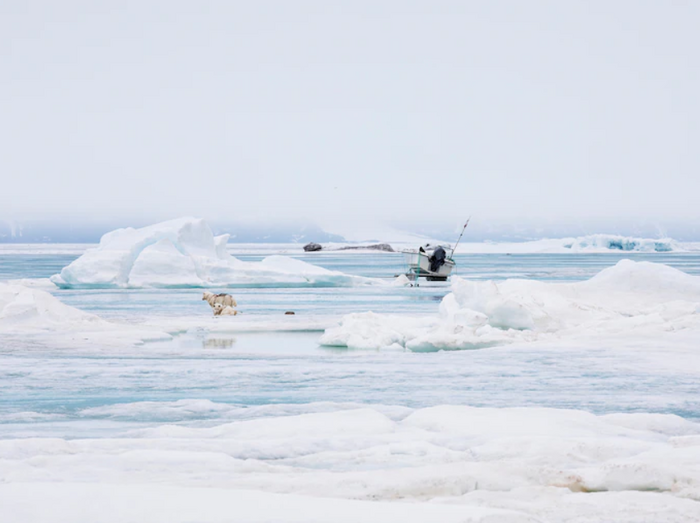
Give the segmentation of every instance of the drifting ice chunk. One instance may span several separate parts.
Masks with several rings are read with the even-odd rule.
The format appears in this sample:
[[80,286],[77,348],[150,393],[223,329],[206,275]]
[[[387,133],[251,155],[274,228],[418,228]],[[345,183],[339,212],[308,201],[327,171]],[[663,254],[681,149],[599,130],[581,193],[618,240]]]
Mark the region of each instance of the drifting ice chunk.
[[254,285],[310,286],[348,286],[376,283],[381,281],[341,273],[282,256],[272,256],[258,263],[241,261],[229,255],[225,250],[229,235],[215,237],[204,219],[182,218],[139,229],[128,228],[116,230],[103,236],[98,247],[88,250],[80,257],[51,278],[52,282],[62,288],[90,288],[191,287]]

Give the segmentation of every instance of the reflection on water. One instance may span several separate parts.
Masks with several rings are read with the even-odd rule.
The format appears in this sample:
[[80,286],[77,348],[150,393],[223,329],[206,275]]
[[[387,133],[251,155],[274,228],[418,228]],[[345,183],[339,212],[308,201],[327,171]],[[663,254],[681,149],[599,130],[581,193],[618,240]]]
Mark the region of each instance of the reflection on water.
[[236,342],[236,338],[228,337],[208,337],[202,341],[202,347],[205,349],[222,349],[231,348]]

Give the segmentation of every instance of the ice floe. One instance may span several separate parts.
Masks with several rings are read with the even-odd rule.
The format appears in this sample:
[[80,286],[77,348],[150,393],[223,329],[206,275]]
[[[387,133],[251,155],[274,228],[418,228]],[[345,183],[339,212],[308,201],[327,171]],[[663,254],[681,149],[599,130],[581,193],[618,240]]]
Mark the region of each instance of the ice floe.
[[562,242],[564,248],[570,249],[574,252],[604,250],[630,252],[670,252],[683,250],[679,243],[670,238],[653,239],[629,237],[617,235],[603,234],[595,234],[581,237],[566,239]]
[[285,287],[304,286],[350,286],[377,283],[382,281],[332,271],[285,256],[270,256],[259,262],[244,262],[229,255],[226,248],[229,235],[214,236],[204,219],[181,218],[138,229],[128,228],[115,230],[103,236],[98,246],[90,249],[51,278],[52,282],[62,288],[155,288],[265,286]]
[[632,339],[687,330],[700,333],[700,278],[662,264],[622,260],[616,265],[604,270],[589,280],[575,283],[556,283],[513,279],[502,281],[472,281],[454,277],[451,291],[441,302],[439,316],[416,318],[368,313],[351,314],[344,317],[340,325],[326,330],[321,339],[321,344],[362,349],[399,348],[422,350],[481,348],[515,342],[610,335],[628,335]]
[[[700,425],[669,414],[618,414],[597,416],[583,411],[540,408],[481,408],[445,405],[419,409],[372,406],[349,408],[309,404],[288,410],[283,406],[270,406],[278,415],[207,426],[165,425],[135,430],[118,437],[80,439],[42,438],[0,440],[0,498],[0,520],[44,521],[50,514],[29,499],[47,496],[61,506],[62,521],[99,521],[117,522],[138,520],[133,503],[155,515],[153,521],[328,521],[328,513],[310,517],[322,508],[334,507],[332,521],[412,521],[557,522],[659,521],[649,516],[662,514],[663,522],[694,523],[700,518]],[[153,493],[160,500],[172,495],[178,511],[151,511],[156,505],[141,506]],[[100,514],[84,508],[85,494],[99,498]],[[172,404],[176,408],[212,409],[211,403]],[[351,511],[336,519],[335,509]],[[212,502],[218,510],[207,509]]]

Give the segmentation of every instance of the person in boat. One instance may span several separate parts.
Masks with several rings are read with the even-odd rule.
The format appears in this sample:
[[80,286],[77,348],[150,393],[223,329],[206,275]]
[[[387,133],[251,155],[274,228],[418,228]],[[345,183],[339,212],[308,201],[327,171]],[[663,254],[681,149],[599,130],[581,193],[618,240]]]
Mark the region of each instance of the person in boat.
[[430,272],[436,272],[445,264],[446,258],[446,250],[441,246],[437,246],[434,250],[432,254],[428,259],[430,263]]
[[419,253],[428,255],[426,249],[427,249],[432,251],[428,257],[428,260],[430,264],[430,272],[438,272],[440,268],[444,265],[447,258],[446,250],[440,245],[438,245],[434,248],[432,248],[431,244],[428,243],[423,246],[419,246]]

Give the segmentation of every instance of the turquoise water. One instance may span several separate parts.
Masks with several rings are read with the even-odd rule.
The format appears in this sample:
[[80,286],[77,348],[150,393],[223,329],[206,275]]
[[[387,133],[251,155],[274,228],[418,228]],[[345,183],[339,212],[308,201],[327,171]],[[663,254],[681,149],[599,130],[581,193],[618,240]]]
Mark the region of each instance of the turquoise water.
[[[118,434],[135,427],[157,423],[209,424],[250,415],[267,415],[266,409],[251,410],[252,406],[309,404],[318,402],[391,404],[417,407],[449,403],[479,406],[539,406],[582,409],[594,412],[662,412],[700,419],[700,380],[691,356],[666,356],[669,347],[626,347],[588,346],[506,347],[474,351],[429,353],[356,351],[322,348],[317,344],[320,332],[213,335],[204,331],[184,335],[172,342],[152,343],[140,348],[121,349],[98,347],[76,350],[68,346],[50,349],[29,339],[0,337],[0,437],[43,435],[72,437]],[[236,289],[235,294],[243,314],[270,318],[292,309],[300,316],[322,317],[365,311],[434,314],[450,286],[435,284],[412,288],[374,287],[303,289]],[[478,279],[528,278],[551,281],[573,281],[586,279],[623,258],[663,262],[692,274],[700,274],[699,254],[579,254],[555,255],[535,254],[531,255],[458,255],[458,275]],[[137,323],[153,315],[179,317],[211,314],[198,289],[186,290],[130,290],[52,291],[64,302],[110,319]],[[390,254],[326,253],[298,255],[301,259],[351,274],[390,278],[404,270],[403,257]],[[19,254],[0,254],[0,279],[46,278],[70,262],[77,254]],[[240,255],[240,259],[257,260],[267,253]],[[210,403],[194,408],[190,402],[203,400]]]

